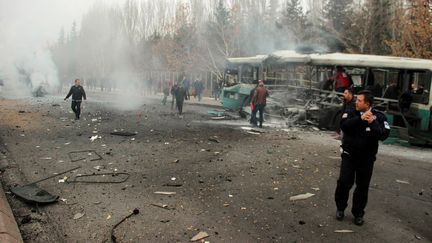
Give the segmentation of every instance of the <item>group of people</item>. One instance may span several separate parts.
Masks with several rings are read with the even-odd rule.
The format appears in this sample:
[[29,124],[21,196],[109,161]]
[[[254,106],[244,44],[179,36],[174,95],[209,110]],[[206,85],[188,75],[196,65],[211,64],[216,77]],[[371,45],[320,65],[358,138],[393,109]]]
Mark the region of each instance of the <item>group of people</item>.
[[[179,115],[182,115],[183,111],[183,105],[185,100],[190,100],[190,91],[191,85],[189,80],[185,77],[183,77],[182,81],[178,83],[174,84],[170,81],[165,82],[163,88],[163,94],[164,96],[162,102],[163,105],[166,105],[169,94],[172,96],[171,105],[171,109],[174,109],[174,103],[178,111]],[[202,96],[204,89],[204,85],[201,80],[197,79],[193,83],[193,90],[192,94],[196,100],[197,97],[199,102],[202,100]]]
[[[358,98],[354,99],[353,91],[349,88],[345,86],[344,93],[344,104],[342,108],[342,115],[340,125],[342,135],[340,172],[335,192],[336,212],[336,220],[343,220],[345,215],[345,210],[348,205],[349,193],[355,182],[356,186],[353,196],[351,213],[354,215],[354,224],[359,225],[363,225],[364,221],[365,208],[368,200],[368,194],[369,186],[378,149],[379,140],[384,141],[389,135],[390,131],[390,127],[384,114],[373,108],[374,98],[373,94],[369,91],[362,91],[356,94]],[[256,88],[251,91],[251,107],[252,111],[251,122],[254,126],[262,127],[263,121],[263,114],[269,92],[265,87],[263,81],[259,80]],[[174,100],[180,116],[182,113],[184,100],[189,99],[189,82],[184,78],[181,82],[170,87],[170,83],[167,83],[164,89],[164,97],[163,102],[165,105],[170,91],[172,98],[171,107],[173,110]],[[74,84],[65,98],[65,100],[72,96],[72,109],[75,114],[75,119],[80,119],[80,116],[82,99],[86,100],[86,95],[84,89],[80,84],[80,80],[76,79]],[[256,116],[259,111],[259,118],[257,122]]]

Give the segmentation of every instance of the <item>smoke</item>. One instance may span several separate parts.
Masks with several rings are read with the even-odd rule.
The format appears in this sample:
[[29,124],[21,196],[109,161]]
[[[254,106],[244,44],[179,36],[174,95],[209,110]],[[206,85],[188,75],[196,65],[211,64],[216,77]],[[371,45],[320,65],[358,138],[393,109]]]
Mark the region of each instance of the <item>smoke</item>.
[[73,21],[79,22],[82,14],[97,0],[76,0],[72,1],[66,0],[37,0],[33,1],[19,0],[12,1],[4,0],[0,0],[0,79],[3,80],[4,86],[0,95],[10,97],[22,97],[29,96],[42,87],[48,92],[52,93],[58,90],[59,85],[57,68],[52,59],[51,53],[48,47],[57,40],[59,32],[62,26],[69,29]]

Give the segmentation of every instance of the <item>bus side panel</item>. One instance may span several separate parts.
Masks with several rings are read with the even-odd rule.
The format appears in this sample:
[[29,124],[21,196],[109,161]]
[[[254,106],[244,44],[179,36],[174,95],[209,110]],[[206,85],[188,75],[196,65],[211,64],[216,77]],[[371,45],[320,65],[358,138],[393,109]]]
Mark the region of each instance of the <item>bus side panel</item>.
[[419,118],[421,119],[420,124],[420,129],[425,131],[429,130],[430,121],[430,117],[431,115],[430,110],[420,109],[418,109],[416,113]]

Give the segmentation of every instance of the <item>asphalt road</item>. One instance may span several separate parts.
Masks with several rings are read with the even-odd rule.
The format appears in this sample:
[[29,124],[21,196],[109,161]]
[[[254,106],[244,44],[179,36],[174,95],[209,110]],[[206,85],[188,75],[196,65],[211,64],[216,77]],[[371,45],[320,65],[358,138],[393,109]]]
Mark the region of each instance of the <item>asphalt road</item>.
[[[187,242],[199,232],[205,232],[210,236],[204,240],[213,242],[432,242],[432,150],[381,145],[372,180],[364,227],[355,226],[349,213],[342,223],[334,219],[335,207],[333,197],[339,171],[340,155],[337,140],[333,139],[331,133],[306,129],[283,130],[266,126],[259,134],[240,128],[248,124],[243,121],[211,121],[207,113],[208,107],[185,103],[185,115],[179,118],[168,106],[162,106],[157,99],[141,99],[128,108],[113,100],[111,95],[89,92],[89,102],[84,104],[82,120],[74,121],[68,104],[59,97],[20,100],[0,100],[1,169],[3,185],[6,191],[12,187],[34,181],[77,166],[82,167],[73,172],[39,183],[39,187],[59,197],[59,202],[44,206],[27,204],[10,194],[8,196],[25,242],[109,242],[111,228],[135,208],[139,208],[139,214],[131,216],[114,231],[118,242]],[[304,200],[290,201],[290,196],[312,192],[313,196]],[[82,179],[104,181],[127,181],[120,183],[72,183]],[[95,173],[127,173],[115,176],[79,177]],[[137,133],[130,137],[111,135],[113,131]],[[172,195],[161,195],[154,192],[176,192]],[[351,233],[336,233],[337,230],[351,230]],[[70,153],[83,150],[94,150],[95,152]],[[98,161],[96,153],[103,157]]]

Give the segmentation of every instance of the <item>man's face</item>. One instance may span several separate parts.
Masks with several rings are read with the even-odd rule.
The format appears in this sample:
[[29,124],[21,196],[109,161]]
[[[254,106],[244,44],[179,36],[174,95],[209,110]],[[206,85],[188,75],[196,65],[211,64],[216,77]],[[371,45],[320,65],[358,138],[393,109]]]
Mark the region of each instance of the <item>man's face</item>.
[[365,98],[364,95],[359,95],[357,96],[356,105],[356,110],[362,112],[364,112],[368,110],[370,106],[369,103],[365,103],[364,98]]
[[80,80],[78,79],[79,80],[75,80],[75,85],[78,86],[80,85]]
[[347,90],[345,90],[343,94],[344,98],[344,99],[346,102],[350,102],[351,101],[353,96],[352,93]]

